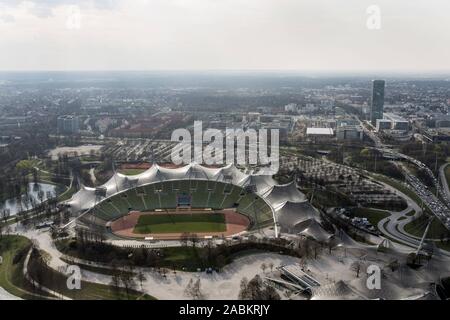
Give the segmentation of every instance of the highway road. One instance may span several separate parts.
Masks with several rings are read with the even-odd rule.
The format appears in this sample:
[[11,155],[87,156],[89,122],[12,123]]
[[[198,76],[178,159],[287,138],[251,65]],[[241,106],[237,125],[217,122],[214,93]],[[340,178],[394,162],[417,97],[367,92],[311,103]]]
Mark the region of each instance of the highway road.
[[414,164],[418,167],[425,170],[432,179],[433,183],[442,199],[444,200],[445,204],[429,190],[429,188],[425,185],[416,177],[409,172],[406,167],[394,161],[391,161],[401,169],[405,176],[407,181],[411,185],[415,192],[431,211],[442,223],[450,231],[450,196],[445,192],[432,172],[425,164],[413,158],[387,147],[382,142],[375,132],[370,130],[358,119],[364,131],[374,142],[377,150],[378,150],[384,155],[399,159],[403,159]]

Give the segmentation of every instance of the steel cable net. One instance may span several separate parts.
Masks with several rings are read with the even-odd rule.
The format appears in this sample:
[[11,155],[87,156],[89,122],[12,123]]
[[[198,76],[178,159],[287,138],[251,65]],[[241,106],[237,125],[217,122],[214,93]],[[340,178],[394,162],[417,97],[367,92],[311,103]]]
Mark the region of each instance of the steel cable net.
[[[324,242],[332,236],[322,228],[319,212],[306,200],[306,196],[298,190],[294,182],[280,185],[270,176],[246,174],[231,164],[220,168],[210,168],[193,163],[182,167],[174,168],[163,167],[156,164],[141,174],[130,177],[120,173],[116,173],[104,184],[96,188],[89,188],[84,186],[66,203],[73,214],[81,214],[84,210],[100,219],[100,223],[110,220],[107,211],[117,212],[113,218],[126,214],[137,202],[147,204],[147,202],[156,203],[155,208],[176,207],[176,196],[169,198],[179,186],[173,187],[173,183],[187,181],[204,181],[219,184],[236,186],[243,189],[249,186],[254,186],[252,191],[256,198],[245,205],[249,216],[258,215],[258,221],[261,215],[270,215],[277,229],[287,233],[303,234]],[[204,190],[205,195],[208,191],[211,197],[215,197],[216,185],[213,191]],[[225,202],[226,196],[222,195],[218,201],[222,206]],[[103,190],[105,197],[99,197],[99,189]],[[82,220],[97,221],[98,219],[88,217]],[[196,190],[196,186],[193,190],[190,186],[190,191]],[[119,196],[121,201],[115,201]],[[243,207],[242,203],[238,204]]]

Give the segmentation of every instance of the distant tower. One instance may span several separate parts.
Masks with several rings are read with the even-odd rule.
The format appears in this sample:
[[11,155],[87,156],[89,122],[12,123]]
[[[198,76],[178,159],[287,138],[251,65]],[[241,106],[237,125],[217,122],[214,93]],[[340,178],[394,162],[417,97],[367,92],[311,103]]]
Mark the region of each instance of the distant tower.
[[384,80],[373,80],[373,84],[370,109],[370,119],[373,126],[376,126],[376,120],[379,119],[383,119],[384,96],[385,82]]
[[75,116],[69,115],[65,115],[63,116],[59,116],[57,119],[57,128],[58,134],[78,134],[80,129],[79,126],[79,118]]

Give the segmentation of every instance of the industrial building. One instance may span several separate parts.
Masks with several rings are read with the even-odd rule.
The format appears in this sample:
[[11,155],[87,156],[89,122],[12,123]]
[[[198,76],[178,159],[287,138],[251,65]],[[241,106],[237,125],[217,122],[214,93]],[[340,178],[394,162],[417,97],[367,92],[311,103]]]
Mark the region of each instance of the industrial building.
[[392,130],[407,131],[409,130],[409,121],[402,117],[393,113],[384,113],[384,119],[390,120],[392,122],[392,126],[391,128]]
[[361,140],[363,139],[363,130],[361,126],[357,125],[343,125],[336,128],[336,136],[337,140],[348,140],[352,141]]
[[379,132],[384,130],[388,130],[392,129],[392,124],[391,120],[385,119],[377,119],[376,122],[376,130]]
[[409,121],[398,115],[391,113],[384,113],[383,118],[384,119],[377,119],[376,122],[376,130],[379,131],[388,130],[405,131],[409,131]]

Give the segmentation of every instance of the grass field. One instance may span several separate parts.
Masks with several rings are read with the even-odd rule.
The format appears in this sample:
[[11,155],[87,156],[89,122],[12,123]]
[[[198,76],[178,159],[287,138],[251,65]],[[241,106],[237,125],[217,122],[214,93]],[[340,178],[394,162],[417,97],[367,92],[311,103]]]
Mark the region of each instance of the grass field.
[[119,172],[126,175],[137,175],[147,170],[145,169],[139,169],[131,168],[128,168],[124,169],[120,169]]
[[134,233],[144,234],[155,233],[180,233],[187,232],[191,233],[202,232],[222,232],[226,231],[225,215],[221,213],[199,213],[197,214],[161,214],[141,215],[134,229]]
[[447,165],[444,170],[445,175],[446,179],[446,181],[450,188],[450,165]]
[[[420,198],[414,191],[407,187],[398,180],[393,179],[379,174],[372,174],[372,176],[376,179],[385,183],[391,186],[400,191],[409,197],[420,206],[421,206],[422,202]],[[428,205],[424,204],[424,211],[429,214],[432,214],[430,210],[427,206]]]
[[379,221],[391,215],[387,212],[380,210],[369,208],[356,208],[352,210],[353,214],[358,217],[363,217],[367,218],[370,223],[374,226],[377,227]]
[[69,290],[66,284],[67,276],[50,268],[43,262],[41,257],[35,253],[31,256],[29,264],[29,270],[30,276],[34,279],[40,278],[40,284],[73,299],[82,300],[153,300],[156,298],[138,291],[137,290],[137,283],[134,287],[127,290],[123,287],[115,287],[110,285],[81,281],[81,288],[78,290]]
[[14,295],[23,299],[41,299],[38,291],[31,287],[31,286],[24,277],[22,270],[25,257],[31,244],[30,240],[20,236],[4,236],[0,240],[0,254],[3,258],[3,262],[0,266],[0,286],[13,295]]
[[[410,234],[418,237],[422,237],[427,223],[428,215],[423,215],[418,218],[406,224],[404,230]],[[427,238],[441,239],[441,237],[447,238],[450,237],[450,233],[440,221],[436,217],[432,222],[430,228],[428,232]],[[435,241],[436,246],[440,248],[445,250],[450,251],[450,241],[443,240],[445,241]]]
[[[13,295],[21,298],[34,300],[39,299],[46,299],[48,294],[31,286],[22,273],[23,264],[28,250],[31,245],[31,241],[24,237],[15,235],[7,236],[4,235],[0,240],[0,254],[3,258],[3,262],[0,266],[0,286]],[[41,281],[44,286],[62,293],[74,299],[95,299],[104,300],[111,299],[150,300],[154,298],[135,289],[131,289],[127,291],[123,288],[116,288],[112,286],[82,281],[81,290],[68,290],[66,284],[67,277],[64,275],[49,268],[38,259],[31,258],[28,266],[28,270],[34,279],[33,274],[38,269],[46,269],[46,276],[41,276]],[[43,275],[43,273],[38,274]]]
[[[428,215],[421,215],[420,217],[412,221],[405,225],[405,231],[410,234],[421,238],[426,227],[428,219]],[[432,222],[429,230],[427,238],[434,238],[438,239],[442,237],[446,237],[450,236],[450,233],[440,221],[436,217]]]

